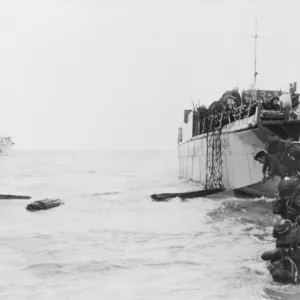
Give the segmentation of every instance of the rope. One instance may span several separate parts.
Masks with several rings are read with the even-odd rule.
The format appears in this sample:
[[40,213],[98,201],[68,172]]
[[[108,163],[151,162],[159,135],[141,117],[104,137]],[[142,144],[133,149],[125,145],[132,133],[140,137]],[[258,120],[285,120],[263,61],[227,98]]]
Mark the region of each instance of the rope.
[[275,264],[274,262],[273,265],[275,265],[272,271],[273,272],[279,267],[282,265],[285,260],[289,262],[291,266],[291,271],[290,271],[285,268],[283,269],[293,278],[293,282],[296,283],[298,282],[298,279],[300,279],[299,274],[299,272],[296,264],[290,257],[286,256],[283,254],[281,259]]
[[288,273],[293,276],[294,280],[293,278],[294,283],[297,283],[298,279],[300,279],[300,277],[297,275],[299,274],[298,269],[296,263],[289,257],[287,256],[283,258],[283,261],[286,260],[290,262],[291,268],[292,269],[291,272],[287,270],[286,269],[287,273]]
[[212,122],[212,126],[211,131],[208,129],[206,137],[206,147],[206,181],[205,188],[207,189],[220,188],[224,189],[223,178],[222,180],[223,172],[222,147],[222,141],[221,137],[222,133],[222,127],[220,124]]

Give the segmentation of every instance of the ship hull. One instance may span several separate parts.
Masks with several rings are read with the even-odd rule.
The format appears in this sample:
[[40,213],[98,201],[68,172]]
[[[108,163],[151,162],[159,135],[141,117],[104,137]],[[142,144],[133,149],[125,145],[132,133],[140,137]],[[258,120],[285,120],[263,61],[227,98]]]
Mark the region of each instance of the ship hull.
[[[261,129],[257,128],[248,128],[240,132],[226,132],[221,134],[222,148],[221,152],[222,158],[221,168],[222,176],[222,183],[227,190],[235,190],[251,196],[259,196],[276,197],[278,192],[277,189],[279,178],[275,178],[275,180],[270,179],[263,183],[262,165],[253,159],[257,152],[265,149],[265,142],[267,137]],[[181,178],[193,181],[204,187],[206,182],[207,156],[206,158],[207,148],[207,137],[205,134],[192,138],[187,141],[179,143],[178,147],[179,163],[179,174]]]

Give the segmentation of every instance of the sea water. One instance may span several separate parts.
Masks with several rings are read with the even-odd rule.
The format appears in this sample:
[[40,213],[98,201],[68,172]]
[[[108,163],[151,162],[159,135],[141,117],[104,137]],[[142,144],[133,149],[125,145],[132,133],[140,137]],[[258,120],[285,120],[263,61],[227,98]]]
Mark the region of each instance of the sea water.
[[[300,287],[273,283],[272,279],[260,257],[261,253],[274,248],[275,243],[272,237],[272,220],[271,199],[262,198],[253,199],[239,198],[227,193],[217,197],[197,198],[183,202],[176,198],[164,203],[152,202],[150,197],[152,193],[180,192],[198,189],[194,183],[178,180],[177,152],[141,151],[83,151],[47,152],[13,151],[10,156],[0,156],[0,193],[30,195],[32,200],[0,200],[0,263],[1,267],[0,288],[0,299],[52,299],[118,299],[122,300],[163,299],[181,300],[206,299],[300,299]],[[25,209],[29,202],[47,197],[58,198],[65,201],[65,205],[47,211],[29,212]]]

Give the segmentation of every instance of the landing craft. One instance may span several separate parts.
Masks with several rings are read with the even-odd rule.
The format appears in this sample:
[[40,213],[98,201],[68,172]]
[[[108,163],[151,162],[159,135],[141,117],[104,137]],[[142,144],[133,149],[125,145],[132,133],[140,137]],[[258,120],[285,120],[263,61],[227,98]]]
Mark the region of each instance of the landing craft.
[[[296,92],[297,86],[296,82],[290,84],[289,92],[278,90],[263,90],[255,89],[256,79],[258,73],[256,69],[256,52],[255,50],[254,69],[254,84],[249,90],[245,90],[240,94],[237,89],[225,92],[219,101],[213,102],[208,109],[202,106],[192,110],[184,110],[184,123],[178,130],[179,177],[196,182],[206,189],[224,188],[228,190],[238,191],[253,196],[264,196],[273,197],[278,195],[277,185],[279,181],[278,177],[262,182],[262,165],[254,160],[255,153],[265,149],[265,144],[270,136],[275,135],[285,140],[290,138],[294,142],[300,142],[300,115],[299,96]],[[277,98],[280,104],[279,109],[274,109],[273,102]],[[255,30],[255,49],[258,35]]]
[[[257,152],[265,149],[265,145],[270,135],[277,135],[283,139],[291,139],[295,142],[299,142],[300,136],[299,96],[294,90],[290,93],[284,93],[280,91],[249,90],[242,93],[241,104],[234,108],[225,109],[221,112],[211,112],[207,117],[201,118],[201,110],[186,113],[187,117],[179,131],[178,147],[179,161],[179,174],[181,178],[192,180],[202,185],[206,188],[218,188],[223,187],[227,190],[236,190],[254,196],[268,196],[272,197],[277,195],[277,185],[280,178],[271,179],[262,184],[262,165],[255,161],[254,157]],[[291,105],[279,111],[265,110],[264,105],[277,95],[280,99],[283,94],[285,100],[289,97]],[[226,98],[219,101],[224,101],[226,106]]]

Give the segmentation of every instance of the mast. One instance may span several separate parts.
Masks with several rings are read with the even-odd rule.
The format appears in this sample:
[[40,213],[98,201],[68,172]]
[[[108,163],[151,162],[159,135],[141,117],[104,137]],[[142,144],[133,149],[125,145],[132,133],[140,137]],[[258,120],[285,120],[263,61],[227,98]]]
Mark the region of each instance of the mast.
[[257,19],[255,19],[255,35],[253,36],[254,38],[254,87],[256,83],[256,78],[258,74],[257,69],[257,37],[258,39],[257,30]]

